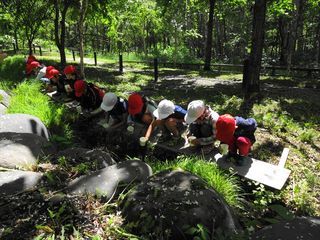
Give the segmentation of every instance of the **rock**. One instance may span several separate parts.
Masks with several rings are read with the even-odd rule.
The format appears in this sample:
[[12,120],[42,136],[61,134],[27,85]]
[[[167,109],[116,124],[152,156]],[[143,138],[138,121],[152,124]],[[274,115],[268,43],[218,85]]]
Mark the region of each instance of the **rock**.
[[53,153],[54,149],[46,139],[37,135],[29,133],[14,133],[10,132],[2,133],[0,131],[0,166],[4,167],[13,168],[19,167],[27,169],[31,166],[36,164],[39,158]]
[[2,114],[6,114],[7,108],[7,107],[0,103],[0,117]]
[[63,156],[67,158],[69,160],[68,163],[73,163],[76,165],[80,163],[94,163],[97,167],[98,168],[104,168],[112,165],[116,163],[109,153],[106,152],[98,149],[94,149],[92,150],[85,148],[73,147],[64,150],[57,153],[56,158],[59,158]]
[[6,114],[0,116],[0,133],[6,132],[23,133],[31,133],[45,138],[49,141],[49,133],[46,127],[39,118],[36,117],[31,115],[25,114]]
[[131,160],[122,162],[92,173],[88,175],[79,177],[71,182],[68,187],[67,192],[74,194],[87,194],[85,193],[95,194],[107,197],[105,198],[110,198],[117,189],[118,185],[123,183],[127,184],[133,181],[143,181],[152,175],[152,170],[149,165],[141,161],[137,160]]
[[268,226],[254,233],[251,237],[251,239],[258,239],[271,240],[278,239],[287,240],[298,239],[311,240],[315,240],[319,239],[320,233],[320,217],[298,217],[294,219],[289,221],[282,221],[278,223]]
[[199,226],[203,226],[206,232],[213,237],[209,238],[214,240],[218,231],[226,236],[234,233],[240,228],[230,208],[221,196],[213,189],[208,188],[205,182],[195,175],[188,172],[180,171],[164,171],[150,177],[146,182],[140,184],[124,198],[120,205],[129,230],[138,235],[153,239],[193,239],[197,236],[200,237],[199,230]]
[[19,171],[15,170],[13,171],[0,172],[0,195],[9,195],[24,191],[31,189],[37,185],[41,179],[43,174],[34,172],[26,171]]
[[0,89],[0,103],[6,107],[8,107],[10,103],[10,96],[4,91]]

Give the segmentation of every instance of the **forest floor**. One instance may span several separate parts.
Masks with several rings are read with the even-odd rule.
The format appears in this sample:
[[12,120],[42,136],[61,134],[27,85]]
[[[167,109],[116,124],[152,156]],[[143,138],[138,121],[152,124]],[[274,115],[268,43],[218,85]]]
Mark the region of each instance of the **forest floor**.
[[[186,107],[189,102],[196,99],[203,99],[215,110],[221,114],[226,113],[245,116],[252,114],[260,120],[260,124],[256,134],[257,141],[253,147],[251,155],[255,158],[277,165],[284,147],[288,147],[290,151],[286,165],[292,172],[283,191],[275,191],[268,188],[260,189],[261,196],[253,193],[253,186],[249,187],[248,182],[243,181],[244,195],[244,202],[257,201],[258,206],[267,207],[263,200],[277,201],[286,206],[296,215],[320,215],[320,143],[319,134],[320,130],[319,119],[314,120],[313,116],[320,116],[320,99],[319,80],[307,80],[301,79],[295,80],[284,78],[263,77],[261,83],[261,95],[255,99],[254,103],[243,104],[241,89],[241,75],[234,74],[218,75],[214,72],[209,74],[192,71],[161,69],[159,79],[156,83],[152,81],[140,84],[138,89],[157,101],[167,98],[182,106]],[[0,203],[0,222],[2,239],[31,239],[30,235],[41,239],[49,234],[56,233],[56,237],[69,236],[81,236],[88,239],[128,239],[132,236],[121,228],[122,219],[117,207],[116,202],[106,203],[104,199],[94,198],[89,196],[79,197],[74,197],[63,195],[55,195],[52,187],[45,184],[36,190],[1,198]],[[127,80],[129,85],[144,75],[152,77],[152,70],[146,69],[126,68],[124,76],[115,73],[115,66],[109,66],[108,73],[98,68],[89,69],[88,78],[103,85],[108,82],[107,87],[124,92],[130,92],[130,89],[122,89],[118,82],[120,78]],[[75,134],[83,140],[87,137],[88,141],[75,142],[76,146],[89,147],[93,144],[97,147],[105,143],[105,137],[101,136],[101,142],[97,138],[95,143],[89,142],[92,137],[92,133],[84,131]],[[240,210],[242,217],[242,221],[251,220],[255,217],[268,217],[255,209],[249,208]],[[303,141],[299,137],[306,123],[310,124],[316,133],[312,141]],[[60,184],[73,177],[67,170],[54,165],[56,175]],[[124,150],[113,145],[109,149],[122,158]],[[295,123],[282,124],[283,116],[289,116]],[[299,129],[295,132],[291,131],[291,127]],[[276,128],[281,122],[282,128]],[[262,221],[263,226],[269,224]],[[137,154],[132,150],[133,157]]]

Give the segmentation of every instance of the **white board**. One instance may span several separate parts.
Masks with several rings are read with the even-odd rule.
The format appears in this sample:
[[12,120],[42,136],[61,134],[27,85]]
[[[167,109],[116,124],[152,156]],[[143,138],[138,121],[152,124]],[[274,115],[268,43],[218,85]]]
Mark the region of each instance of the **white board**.
[[244,177],[274,188],[280,190],[283,186],[287,180],[289,176],[291,171],[280,166],[278,166],[262,161],[248,157],[246,158],[244,166],[238,166],[229,161],[225,160],[225,157],[218,153],[218,154],[214,155],[214,159],[221,168],[226,169],[232,169],[235,173]]

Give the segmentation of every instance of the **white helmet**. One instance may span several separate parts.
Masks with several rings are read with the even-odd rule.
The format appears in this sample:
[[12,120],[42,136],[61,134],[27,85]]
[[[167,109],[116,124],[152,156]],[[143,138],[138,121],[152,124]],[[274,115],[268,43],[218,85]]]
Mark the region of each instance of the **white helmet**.
[[107,112],[113,109],[114,106],[116,105],[118,98],[114,93],[110,92],[109,92],[104,95],[103,100],[100,107],[102,107],[100,108]]
[[205,105],[203,101],[201,100],[197,100],[193,101],[188,104],[187,113],[185,116],[185,121],[188,125],[189,124],[195,121],[204,113],[205,109]]
[[165,99],[159,103],[158,107],[153,113],[153,114],[157,119],[161,120],[166,118],[170,115],[174,113],[175,106],[173,102]]

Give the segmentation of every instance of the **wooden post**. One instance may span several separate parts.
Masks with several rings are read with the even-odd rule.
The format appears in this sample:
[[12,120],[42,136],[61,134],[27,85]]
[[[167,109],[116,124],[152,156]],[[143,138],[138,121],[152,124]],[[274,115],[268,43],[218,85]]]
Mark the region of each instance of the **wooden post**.
[[122,75],[123,71],[123,61],[122,54],[119,54],[119,71]]
[[97,66],[97,54],[98,53],[94,52],[94,58],[95,66]]
[[39,44],[38,48],[39,46],[40,56],[42,56],[42,50],[40,45]]
[[75,53],[73,49],[72,52],[73,59],[75,62]]
[[158,78],[158,59],[156,58],[154,58],[154,81],[157,82]]

